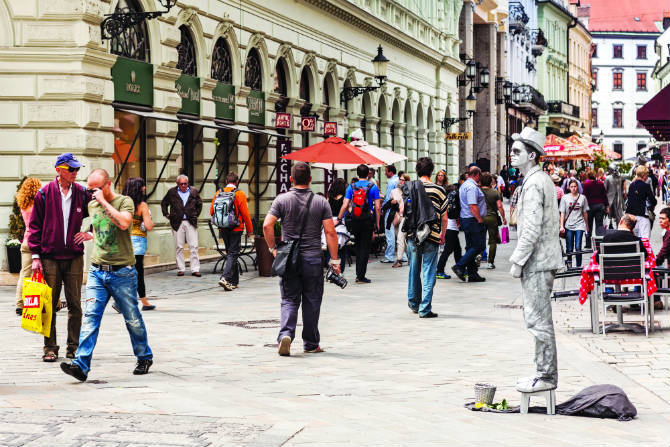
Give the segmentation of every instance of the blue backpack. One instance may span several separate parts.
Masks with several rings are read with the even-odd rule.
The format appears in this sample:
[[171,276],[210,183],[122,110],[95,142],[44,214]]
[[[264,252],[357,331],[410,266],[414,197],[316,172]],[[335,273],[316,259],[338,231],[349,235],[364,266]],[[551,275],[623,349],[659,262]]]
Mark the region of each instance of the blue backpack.
[[212,223],[219,228],[224,229],[233,229],[239,226],[240,223],[235,205],[235,193],[238,189],[236,188],[231,191],[220,191],[214,201],[214,205],[213,206],[214,212],[212,216]]

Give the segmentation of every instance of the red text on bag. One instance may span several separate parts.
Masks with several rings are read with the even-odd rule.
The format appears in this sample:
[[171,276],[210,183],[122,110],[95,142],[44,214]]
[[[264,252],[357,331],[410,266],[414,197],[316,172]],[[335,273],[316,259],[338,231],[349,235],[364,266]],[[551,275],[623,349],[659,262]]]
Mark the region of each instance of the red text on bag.
[[355,219],[365,219],[370,218],[370,211],[368,197],[368,192],[373,185],[369,184],[364,187],[358,186],[354,186],[354,190],[352,199],[353,207],[352,214]]
[[24,308],[39,308],[40,306],[40,295],[26,295],[24,298]]

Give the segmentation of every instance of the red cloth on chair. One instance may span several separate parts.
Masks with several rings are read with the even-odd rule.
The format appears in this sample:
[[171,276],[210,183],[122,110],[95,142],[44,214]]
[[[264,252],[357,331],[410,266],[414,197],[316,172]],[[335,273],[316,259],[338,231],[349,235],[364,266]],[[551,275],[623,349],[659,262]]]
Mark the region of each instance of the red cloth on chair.
[[[596,258],[596,252],[594,251],[589,264],[583,268],[580,280],[579,302],[583,305],[586,301],[590,292],[594,289],[595,285],[594,275],[600,272],[598,262]],[[652,250],[648,239],[642,237],[642,241],[648,255],[645,261],[645,269],[648,275],[647,284],[647,291],[648,295],[652,295],[657,291],[657,287],[652,269],[656,267],[656,259]],[[641,284],[640,279],[633,279],[629,280],[606,281],[607,284]]]

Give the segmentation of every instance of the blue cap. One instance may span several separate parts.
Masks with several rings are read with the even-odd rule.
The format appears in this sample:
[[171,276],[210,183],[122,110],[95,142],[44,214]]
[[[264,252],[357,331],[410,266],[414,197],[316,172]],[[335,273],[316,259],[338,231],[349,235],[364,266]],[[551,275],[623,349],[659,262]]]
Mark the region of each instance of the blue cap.
[[81,162],[76,159],[72,153],[64,153],[59,155],[56,162],[55,166],[57,167],[65,164],[71,167],[76,168],[83,166]]

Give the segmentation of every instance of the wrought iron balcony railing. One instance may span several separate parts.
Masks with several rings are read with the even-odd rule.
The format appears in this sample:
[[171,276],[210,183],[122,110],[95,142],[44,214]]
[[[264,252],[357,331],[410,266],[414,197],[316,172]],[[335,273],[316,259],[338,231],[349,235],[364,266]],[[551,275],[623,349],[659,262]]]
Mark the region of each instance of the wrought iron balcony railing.
[[551,114],[555,113],[558,114],[562,114],[575,117],[576,118],[580,118],[580,110],[579,106],[576,106],[563,101],[547,101],[548,109],[548,113]]

